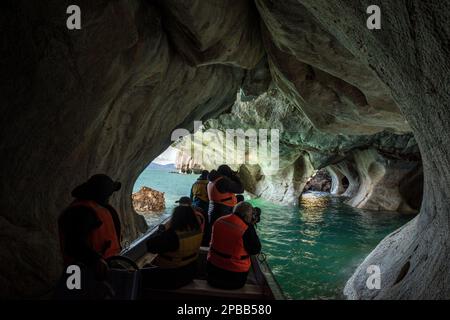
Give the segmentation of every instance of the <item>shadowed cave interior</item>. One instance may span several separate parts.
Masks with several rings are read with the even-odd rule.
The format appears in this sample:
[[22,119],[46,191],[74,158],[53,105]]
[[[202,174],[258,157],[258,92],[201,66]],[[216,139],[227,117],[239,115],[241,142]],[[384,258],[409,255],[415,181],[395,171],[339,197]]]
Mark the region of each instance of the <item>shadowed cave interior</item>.
[[[34,1],[6,1],[1,5],[2,51],[2,113],[1,122],[0,237],[3,243],[0,250],[0,297],[45,297],[60,274],[61,262],[56,222],[59,213],[71,200],[70,191],[94,173],[104,172],[123,182],[123,188],[112,200],[120,212],[124,239],[129,242],[146,231],[145,221],[132,208],[131,195],[134,182],[147,165],[171,144],[171,134],[176,127],[192,130],[194,121],[204,121],[209,128],[277,128],[281,130],[279,170],[272,172],[263,158],[257,165],[243,165],[238,168],[247,191],[270,201],[289,204],[297,201],[313,171],[325,168],[331,177],[330,193],[348,197],[348,204],[358,208],[419,213],[414,219],[384,239],[355,271],[343,291],[348,299],[445,299],[450,296],[449,211],[448,182],[450,178],[449,45],[449,8],[445,1],[405,2],[379,1],[383,14],[383,29],[375,31],[366,28],[367,1],[288,0],[284,1],[257,0],[253,1],[225,0],[221,4],[199,0],[179,1],[74,1],[83,9],[82,30],[69,31],[66,27],[68,1]],[[368,265],[381,265],[384,277],[382,290],[369,290],[365,284]]]

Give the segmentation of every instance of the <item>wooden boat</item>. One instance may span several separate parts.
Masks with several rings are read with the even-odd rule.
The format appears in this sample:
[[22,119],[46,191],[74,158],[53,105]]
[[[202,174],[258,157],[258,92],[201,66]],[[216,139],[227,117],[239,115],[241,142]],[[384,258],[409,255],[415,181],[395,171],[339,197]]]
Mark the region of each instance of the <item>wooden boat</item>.
[[[206,260],[208,249],[207,247],[201,247],[197,263],[197,276],[190,284],[175,290],[145,289],[141,290],[140,298],[147,299],[177,299],[190,300],[205,299],[212,300],[216,299],[225,300],[245,300],[249,299],[256,300],[283,300],[285,297],[279,285],[273,275],[267,262],[255,256],[251,257],[252,266],[246,284],[243,288],[234,290],[225,290],[212,287],[207,284],[206,277]],[[134,261],[139,269],[150,262],[157,256],[147,252],[146,245],[146,240],[158,230],[156,226],[144,236],[136,241],[128,248],[121,253],[121,256]]]

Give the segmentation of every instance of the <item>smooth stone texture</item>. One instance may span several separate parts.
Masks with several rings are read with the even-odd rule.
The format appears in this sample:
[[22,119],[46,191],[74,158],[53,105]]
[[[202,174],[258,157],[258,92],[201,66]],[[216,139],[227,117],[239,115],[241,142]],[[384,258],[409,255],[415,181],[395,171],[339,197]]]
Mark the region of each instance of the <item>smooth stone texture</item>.
[[358,191],[347,203],[354,207],[382,211],[417,212],[418,208],[412,208],[404,198],[400,191],[400,183],[408,174],[417,169],[417,162],[401,160],[388,159],[380,155],[373,149],[368,149],[363,151],[357,150],[353,153],[360,182]]
[[[191,0],[187,9],[176,1],[150,2],[137,0],[106,2],[83,1],[83,30],[69,33],[65,25],[67,1],[29,1],[7,2],[1,12],[2,39],[5,46],[2,72],[9,76],[1,82],[2,110],[1,124],[0,237],[9,245],[0,247],[0,271],[0,295],[10,297],[37,297],[47,294],[58,276],[61,261],[56,228],[56,216],[70,201],[70,190],[94,173],[105,172],[123,181],[123,189],[112,199],[121,216],[125,238],[128,243],[145,230],[144,220],[133,212],[130,197],[134,182],[142,170],[170,144],[170,132],[178,127],[191,129],[193,121],[210,119],[230,110],[242,85],[266,54],[272,79],[291,104],[281,99],[256,98],[251,106],[239,105],[247,126],[268,126],[283,129],[280,165],[284,179],[265,178],[274,198],[291,201],[296,197],[305,173],[297,170],[309,161],[315,169],[345,161],[355,164],[351,153],[356,149],[375,149],[382,155],[406,161],[417,154],[417,146],[410,135],[394,136],[386,130],[404,133],[412,131],[423,155],[424,195],[420,216],[381,242],[349,280],[345,292],[351,299],[447,299],[450,295],[450,254],[448,182],[450,178],[450,124],[449,101],[450,48],[449,7],[443,0],[403,2],[382,0],[382,31],[370,31],[365,26],[367,1],[318,0],[256,1],[256,7],[249,1],[208,2]],[[367,265],[382,265],[382,290],[368,290],[365,285]],[[217,120],[217,127],[237,124],[225,115]],[[399,181],[401,194],[405,194],[405,183],[419,171]],[[259,179],[269,176],[263,160]],[[268,79],[263,75],[260,79],[264,85]],[[257,188],[256,177],[252,185]]]
[[[371,146],[387,157],[396,159],[400,162],[409,163],[411,174],[416,170],[420,170],[420,155],[414,139],[411,134],[399,135],[387,132],[383,132],[371,135],[360,135],[326,134],[314,128],[305,116],[297,111],[295,105],[285,98],[278,89],[272,88],[269,91],[250,101],[237,100],[229,114],[224,114],[215,119],[206,122],[204,130],[192,135],[177,145],[185,154],[183,163],[177,166],[189,168],[194,162],[197,167],[214,168],[226,161],[228,155],[234,153],[233,146],[244,156],[240,158],[241,162],[233,163],[232,167],[236,170],[245,163],[245,167],[241,169],[246,190],[256,197],[262,197],[271,201],[284,204],[297,204],[306,183],[316,170],[331,166],[349,180],[349,186],[342,196],[357,198],[348,202],[353,206],[375,210],[415,211],[402,203],[402,196],[398,191],[399,185],[406,173],[400,166],[391,168],[390,174],[398,179],[387,183],[383,180],[372,180],[370,190],[378,190],[370,193],[373,200],[363,202],[359,197],[364,197],[369,193],[369,188],[360,188],[360,181],[367,181],[364,170],[357,170],[356,156],[359,150],[367,150]],[[256,147],[229,145],[225,140],[225,133],[230,129],[246,131],[263,129],[278,128],[280,135],[279,169],[271,170],[270,148],[266,155],[256,154]],[[385,201],[378,206],[373,204],[381,200]],[[264,141],[258,141],[259,149]],[[203,149],[203,158],[198,157]],[[377,197],[376,193],[380,191],[381,197]],[[422,184],[421,180],[413,182]],[[398,193],[390,193],[394,189]],[[256,163],[251,162],[256,158]],[[217,157],[222,160],[216,161]]]
[[[352,299],[447,299],[450,295],[450,201],[448,195],[448,182],[450,178],[450,124],[448,78],[450,72],[449,49],[450,29],[448,21],[450,9],[445,1],[434,1],[405,3],[388,1],[381,1],[383,12],[383,32],[373,32],[367,29],[361,20],[361,16],[367,5],[366,1],[355,1],[351,3],[345,1],[303,0],[301,2],[320,23],[354,54],[367,62],[385,84],[391,89],[392,95],[411,126],[421,151],[424,168],[424,195],[420,215],[412,221],[383,240],[364,261],[347,284],[345,294]],[[366,269],[370,265],[380,265],[382,270],[382,290],[369,290],[365,284],[367,277]],[[407,273],[400,282],[396,282],[400,272],[408,262],[410,266]]]

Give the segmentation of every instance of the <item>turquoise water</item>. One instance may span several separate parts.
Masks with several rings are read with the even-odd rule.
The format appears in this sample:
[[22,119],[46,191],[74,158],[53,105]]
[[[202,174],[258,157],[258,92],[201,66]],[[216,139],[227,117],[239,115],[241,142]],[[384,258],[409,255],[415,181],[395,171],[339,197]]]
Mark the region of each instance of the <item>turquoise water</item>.
[[[276,205],[260,199],[250,200],[254,205],[262,208],[262,218],[257,228],[263,244],[263,250],[274,274],[289,299],[342,299],[342,291],[345,283],[358,265],[379,242],[384,237],[410,220],[411,216],[394,213],[371,212],[353,208],[343,203],[344,199],[318,192],[304,194],[298,206],[284,206]],[[145,185],[166,193],[166,212],[148,215],[146,219],[149,225],[157,224],[160,219],[169,215],[175,200],[181,196],[189,194],[190,187],[197,177],[196,175],[183,175],[155,170],[146,170],[135,183],[135,191]]]

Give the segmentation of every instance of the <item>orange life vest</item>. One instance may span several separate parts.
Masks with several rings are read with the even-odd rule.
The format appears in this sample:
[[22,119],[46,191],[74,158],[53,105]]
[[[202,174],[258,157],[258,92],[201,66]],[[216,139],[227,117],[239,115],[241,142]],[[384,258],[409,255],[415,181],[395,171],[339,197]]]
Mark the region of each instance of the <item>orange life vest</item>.
[[223,193],[218,190],[216,186],[216,183],[222,179],[224,177],[220,177],[215,180],[211,182],[208,183],[207,187],[208,195],[210,202],[212,202],[222,204],[230,207],[234,207],[237,203],[236,195],[235,194],[231,192],[227,192]]
[[245,272],[249,271],[251,264],[250,256],[245,249],[243,241],[243,236],[248,227],[246,223],[239,217],[234,214],[230,214],[217,219],[214,224],[212,230],[212,238],[209,252],[208,253],[208,261],[217,267],[226,270],[234,272]]
[[120,240],[118,239],[114,222],[108,209],[104,208],[94,201],[90,200],[76,200],[70,205],[73,207],[78,206],[82,206],[90,208],[95,212],[97,217],[102,223],[100,227],[92,231],[90,235],[88,240],[93,249],[100,254],[105,258],[119,254],[121,250],[120,244]]

